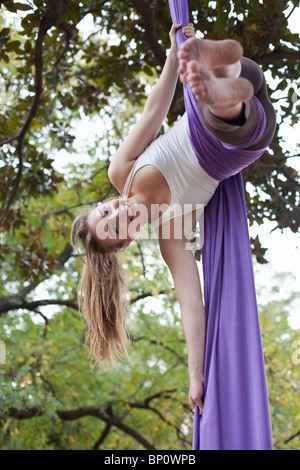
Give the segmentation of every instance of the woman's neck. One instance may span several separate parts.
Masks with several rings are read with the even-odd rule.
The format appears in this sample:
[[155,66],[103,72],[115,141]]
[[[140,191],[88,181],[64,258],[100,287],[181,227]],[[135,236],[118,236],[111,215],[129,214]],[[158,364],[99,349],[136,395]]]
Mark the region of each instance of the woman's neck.
[[141,227],[146,224],[152,222],[162,215],[163,212],[169,207],[169,203],[163,201],[163,199],[151,192],[148,195],[147,192],[136,194],[131,194],[128,199],[128,203],[132,211],[136,218],[138,218]]

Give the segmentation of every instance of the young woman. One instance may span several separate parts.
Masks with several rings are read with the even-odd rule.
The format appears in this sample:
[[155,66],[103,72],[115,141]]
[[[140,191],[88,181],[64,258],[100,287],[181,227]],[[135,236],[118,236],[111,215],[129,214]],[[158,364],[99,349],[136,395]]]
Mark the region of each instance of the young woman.
[[188,348],[188,363],[190,379],[189,401],[193,407],[197,404],[202,414],[203,379],[205,342],[205,314],[197,265],[192,251],[186,248],[190,232],[186,227],[193,228],[219,185],[220,179],[212,178],[206,170],[201,167],[190,144],[186,114],[165,134],[155,139],[171,104],[179,74],[182,82],[190,87],[198,102],[198,109],[203,125],[216,140],[237,146],[248,140],[256,129],[260,116],[260,110],[255,95],[263,106],[267,119],[265,129],[261,137],[249,150],[263,148],[271,141],[275,126],[275,113],[267,95],[264,77],[259,67],[253,62],[243,57],[243,50],[240,44],[233,40],[213,41],[194,38],[194,26],[190,24],[182,30],[188,38],[178,53],[175,36],[176,31],[182,25],[173,25],[170,33],[171,47],[162,74],[147,100],[140,119],[113,157],[109,169],[109,178],[122,197],[109,200],[79,215],[73,223],[73,243],[81,242],[86,252],[81,282],[82,301],[81,309],[87,324],[91,353],[99,364],[104,361],[112,364],[117,353],[125,358],[128,344],[126,288],[125,278],[118,260],[118,252],[134,239],[135,234],[144,224],[151,223],[157,233],[162,256],[170,270],[180,305],[182,321]]

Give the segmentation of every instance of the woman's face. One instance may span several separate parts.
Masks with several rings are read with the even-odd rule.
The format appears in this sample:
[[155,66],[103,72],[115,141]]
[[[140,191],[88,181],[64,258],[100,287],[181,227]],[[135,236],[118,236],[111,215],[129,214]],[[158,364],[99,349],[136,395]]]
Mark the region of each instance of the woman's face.
[[100,204],[90,212],[88,219],[88,223],[98,239],[101,241],[101,244],[105,243],[108,247],[118,243],[122,240],[129,242],[132,240],[136,231],[132,226],[130,227],[131,222],[137,217],[136,202],[126,199],[116,198]]

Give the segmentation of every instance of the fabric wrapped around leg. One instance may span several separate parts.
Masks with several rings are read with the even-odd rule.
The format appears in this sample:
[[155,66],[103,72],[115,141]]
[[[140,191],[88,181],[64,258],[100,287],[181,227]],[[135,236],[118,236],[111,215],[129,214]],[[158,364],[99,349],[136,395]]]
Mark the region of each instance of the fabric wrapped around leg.
[[[260,118],[256,129],[248,141],[237,147],[223,144],[210,135],[201,122],[197,107],[197,103],[188,86],[184,85],[185,105],[189,120],[191,143],[200,163],[211,176],[222,181],[212,199],[205,210],[205,239],[202,252],[204,279],[204,295],[207,324],[204,381],[204,402],[203,415],[200,417],[196,406],[194,421],[193,450],[271,450],[273,445],[265,369],[257,304],[243,184],[240,170],[251,163],[263,153],[264,149],[250,151],[245,148],[257,142],[264,131],[266,116],[258,99]],[[168,0],[173,23],[180,23],[184,26],[189,23],[188,0]],[[177,33],[178,46],[187,39],[179,29]]]

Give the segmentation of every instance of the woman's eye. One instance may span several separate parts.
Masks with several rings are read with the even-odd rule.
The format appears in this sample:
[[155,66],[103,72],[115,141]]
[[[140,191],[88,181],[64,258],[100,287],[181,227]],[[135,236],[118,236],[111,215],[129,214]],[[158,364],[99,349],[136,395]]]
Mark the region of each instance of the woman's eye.
[[108,209],[105,207],[100,214],[103,218],[104,217],[108,215],[109,213]]

